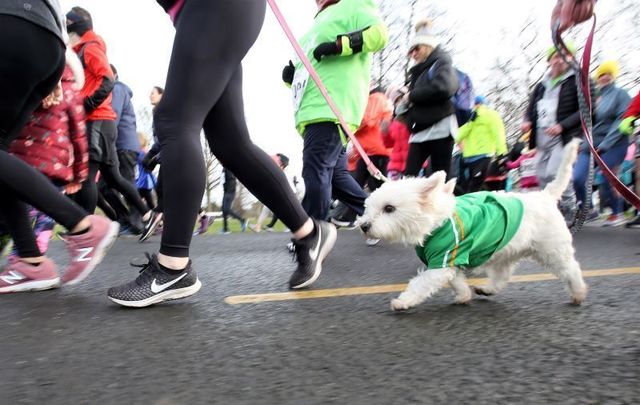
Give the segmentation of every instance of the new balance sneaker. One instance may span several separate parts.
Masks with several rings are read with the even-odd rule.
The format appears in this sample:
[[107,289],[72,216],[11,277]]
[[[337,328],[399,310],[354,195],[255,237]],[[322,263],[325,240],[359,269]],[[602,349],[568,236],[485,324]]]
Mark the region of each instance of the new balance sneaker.
[[187,297],[194,294],[201,288],[201,284],[195,272],[191,267],[191,261],[184,270],[180,271],[165,270],[160,267],[156,255],[151,255],[147,254],[148,263],[144,265],[134,267],[142,267],[139,276],[134,280],[126,284],[109,289],[107,294],[109,299],[118,304],[129,307],[144,307],[165,301],[178,299]]
[[119,224],[104,217],[93,215],[89,215],[90,227],[86,232],[78,235],[68,234],[62,238],[66,243],[70,258],[70,263],[64,273],[62,280],[62,285],[73,285],[78,283],[85,279],[96,267],[103,259],[106,253],[111,247],[117,238],[119,231]]
[[154,233],[160,224],[163,217],[163,213],[152,210],[150,217],[144,224],[144,230],[140,236],[139,241],[141,244],[154,235]]
[[60,286],[60,278],[55,264],[48,257],[43,262],[36,266],[16,259],[10,259],[8,264],[0,274],[0,293],[9,293],[31,291],[38,291],[56,288]]
[[289,285],[291,289],[298,289],[306,287],[316,281],[320,274],[322,269],[322,263],[335,244],[337,233],[335,226],[327,222],[314,220],[314,230],[312,234],[300,240],[292,240],[294,245],[296,261],[298,267],[289,280]]

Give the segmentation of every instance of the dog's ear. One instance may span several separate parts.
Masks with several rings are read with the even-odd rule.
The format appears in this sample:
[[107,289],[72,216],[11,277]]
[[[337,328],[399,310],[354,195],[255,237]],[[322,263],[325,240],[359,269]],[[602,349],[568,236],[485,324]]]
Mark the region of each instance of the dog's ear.
[[436,186],[441,186],[445,184],[446,179],[447,175],[444,171],[438,171],[434,173],[428,178],[436,182]]
[[428,211],[432,205],[431,198],[432,193],[436,188],[440,186],[441,182],[440,177],[436,173],[431,176],[427,178],[422,178],[418,180],[419,188],[418,187],[419,195],[419,201],[422,208],[423,209]]
[[443,190],[445,193],[452,194],[454,193],[455,187],[458,179],[454,178],[445,183]]

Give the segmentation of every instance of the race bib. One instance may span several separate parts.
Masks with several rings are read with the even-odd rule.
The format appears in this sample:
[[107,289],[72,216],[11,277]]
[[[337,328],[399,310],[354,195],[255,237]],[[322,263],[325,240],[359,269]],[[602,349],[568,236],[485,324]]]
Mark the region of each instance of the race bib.
[[538,128],[550,128],[556,124],[557,104],[558,104],[557,100],[543,100],[538,101],[537,106],[537,110],[538,116],[537,120]]
[[[294,112],[296,112],[299,110],[301,103],[309,78],[309,74],[304,65],[300,66],[302,67],[296,68],[294,76],[291,87],[292,93]],[[295,66],[298,66],[298,63],[294,63]]]

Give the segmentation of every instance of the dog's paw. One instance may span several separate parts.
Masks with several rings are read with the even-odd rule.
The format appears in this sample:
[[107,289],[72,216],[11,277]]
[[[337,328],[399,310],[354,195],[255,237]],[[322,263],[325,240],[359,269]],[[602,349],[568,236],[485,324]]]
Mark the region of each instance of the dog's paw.
[[477,286],[471,286],[471,288],[476,295],[487,296],[491,296],[495,294],[487,288],[489,287]]
[[572,295],[572,299],[571,303],[574,305],[581,305],[584,301],[586,298],[588,290],[587,286],[585,285],[583,290],[578,292],[574,292]]
[[467,295],[469,296],[457,296],[455,297],[455,301],[457,305],[469,305],[471,301],[472,298],[471,295]]
[[401,311],[406,310],[410,308],[408,304],[404,301],[396,298],[392,300],[390,304],[391,310],[396,311]]

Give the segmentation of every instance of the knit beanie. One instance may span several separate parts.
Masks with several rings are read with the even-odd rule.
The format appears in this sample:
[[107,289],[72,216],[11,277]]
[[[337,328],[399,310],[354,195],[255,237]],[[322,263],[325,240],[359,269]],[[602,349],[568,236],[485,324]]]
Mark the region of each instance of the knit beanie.
[[474,100],[474,104],[478,105],[487,103],[486,102],[486,100],[485,96],[481,95],[477,95]]
[[426,19],[419,21],[416,25],[415,30],[416,32],[409,45],[409,51],[413,50],[416,46],[421,45],[425,45],[430,46],[435,49],[439,45],[439,41],[433,34],[431,28],[432,24],[430,19]]
[[93,29],[92,18],[88,11],[80,7],[73,7],[66,15],[67,33],[75,33],[81,36],[85,34],[88,30]]
[[[570,41],[566,41],[565,44],[571,55],[575,55],[577,49],[576,45],[572,42]],[[547,61],[549,61],[557,52],[557,50],[555,46],[551,46],[547,51],[546,53],[547,57]]]
[[596,70],[595,75],[596,79],[605,74],[610,74],[614,81],[618,77],[619,73],[619,66],[616,60],[609,60],[600,64]]

